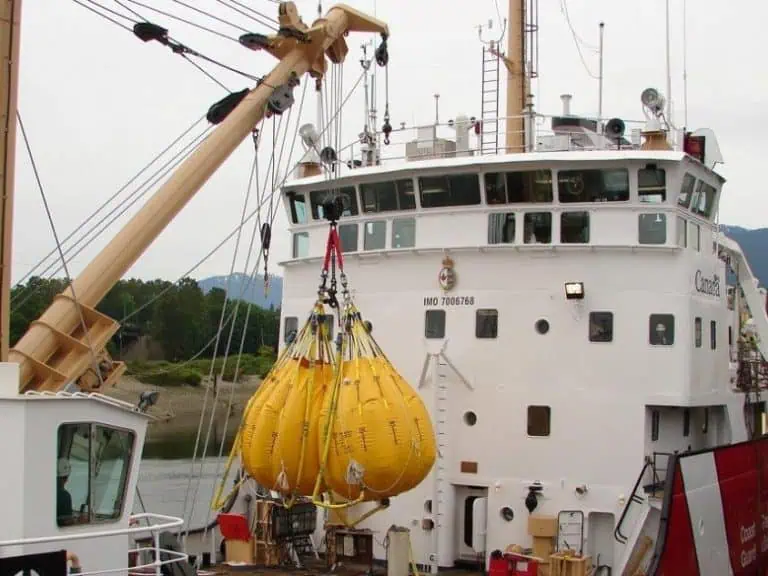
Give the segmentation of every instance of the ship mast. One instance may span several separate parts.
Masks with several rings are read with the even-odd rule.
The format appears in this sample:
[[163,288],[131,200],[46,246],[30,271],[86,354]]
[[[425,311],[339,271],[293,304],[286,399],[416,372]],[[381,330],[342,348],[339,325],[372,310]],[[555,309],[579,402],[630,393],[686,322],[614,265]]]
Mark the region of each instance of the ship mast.
[[508,153],[525,151],[525,132],[523,119],[526,97],[525,56],[525,0],[509,0],[509,5],[507,35],[507,53],[504,61],[507,71],[505,150]]
[[2,112],[2,128],[5,136],[0,141],[0,202],[0,279],[0,362],[7,362],[9,351],[10,314],[10,291],[12,267],[13,207],[15,172],[15,155],[18,78],[20,21],[21,17],[21,0],[4,0],[0,20],[0,50],[2,54],[2,74],[0,78],[0,104]]

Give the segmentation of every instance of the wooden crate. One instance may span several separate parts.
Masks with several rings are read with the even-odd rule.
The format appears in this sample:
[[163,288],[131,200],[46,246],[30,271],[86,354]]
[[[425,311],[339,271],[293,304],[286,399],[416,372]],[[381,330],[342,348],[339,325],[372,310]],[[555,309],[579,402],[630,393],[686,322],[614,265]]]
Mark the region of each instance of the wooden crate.
[[275,567],[280,564],[281,556],[281,548],[279,544],[275,542],[272,536],[272,509],[275,504],[273,501],[263,500],[255,500],[256,509],[255,514],[256,518],[254,534],[254,564],[267,567]]
[[577,556],[574,552],[569,550],[550,555],[550,576],[589,576],[592,571],[592,561],[590,556]]

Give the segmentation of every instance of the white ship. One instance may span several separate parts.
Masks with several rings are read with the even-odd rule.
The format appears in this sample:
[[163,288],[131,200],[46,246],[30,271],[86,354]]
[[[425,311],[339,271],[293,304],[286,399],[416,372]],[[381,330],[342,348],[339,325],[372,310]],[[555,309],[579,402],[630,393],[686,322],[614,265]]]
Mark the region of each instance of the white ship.
[[[381,543],[391,524],[408,528],[413,568],[436,571],[468,562],[498,573],[497,550],[522,574],[523,562],[553,571],[558,552],[570,551],[578,574],[763,574],[766,564],[763,418],[768,329],[765,299],[738,245],[720,233],[717,216],[724,180],[714,169],[721,159],[714,133],[671,126],[661,91],[651,88],[638,95],[639,125],[617,118],[583,118],[571,112],[567,94],[560,115],[544,117],[534,110],[529,94],[536,2],[510,1],[506,55],[495,43],[485,48],[482,117],[458,117],[449,124],[456,138],[442,138],[437,122],[408,135],[406,129],[376,128],[375,113],[348,165],[337,141],[322,138],[327,126],[301,130],[307,152],[281,193],[290,222],[291,259],[285,262],[281,337],[288,343],[314,304],[330,226],[324,215],[329,198],[343,203],[338,231],[352,293],[383,349],[427,404],[437,437],[438,458],[429,478],[350,531],[371,529],[375,556],[400,567],[409,544],[391,535],[388,550]],[[150,515],[131,516],[151,396],[132,406],[102,395],[125,370],[103,350],[119,325],[95,310],[97,303],[268,111],[276,116],[296,105],[291,91],[308,70],[321,77],[330,61],[344,61],[343,31],[388,33],[384,24],[346,7],[335,8],[309,28],[298,20],[292,3],[280,3],[278,36],[244,35],[242,43],[271,52],[281,63],[254,91],[233,94],[208,115],[218,127],[17,343],[7,352],[8,277],[4,275],[0,414],[5,437],[20,441],[3,443],[5,520],[0,525],[0,572],[60,573],[66,562],[86,573],[127,573],[130,537]],[[19,1],[8,1],[2,23],[4,62],[13,73],[3,87],[7,136],[2,153],[13,160]],[[146,564],[158,573],[176,560],[192,571],[176,539],[166,532],[180,526],[182,520],[159,516]],[[55,514],[60,479],[78,470],[88,487],[66,521]],[[5,174],[3,267],[9,266],[13,174]],[[253,521],[261,509],[240,490],[226,508]],[[201,546],[215,555],[230,544],[214,526]],[[148,23],[133,29],[143,40],[169,40]],[[508,68],[506,114],[499,114],[500,71]],[[401,151],[388,161],[383,140]]]

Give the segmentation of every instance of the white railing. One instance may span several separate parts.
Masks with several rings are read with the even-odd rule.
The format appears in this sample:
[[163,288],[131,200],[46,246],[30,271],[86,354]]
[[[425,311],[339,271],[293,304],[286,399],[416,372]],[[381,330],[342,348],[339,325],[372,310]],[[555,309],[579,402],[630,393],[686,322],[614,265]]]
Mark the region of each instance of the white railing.
[[[141,513],[130,516],[130,524],[128,528],[105,530],[98,530],[53,536],[37,537],[0,541],[0,549],[7,547],[24,546],[53,543],[70,542],[74,540],[95,539],[121,535],[130,535],[149,531],[152,535],[153,545],[129,550],[127,555],[136,554],[137,558],[142,553],[151,553],[154,557],[154,561],[137,566],[127,566],[111,569],[79,572],[80,576],[88,576],[128,571],[132,575],[150,574],[153,572],[141,570],[153,569],[155,576],[161,576],[161,566],[189,560],[186,553],[161,548],[159,540],[161,532],[182,526],[184,521],[180,518],[165,515],[149,513]],[[142,521],[159,523],[146,526],[130,526]],[[165,560],[160,560],[163,554],[169,557]]]

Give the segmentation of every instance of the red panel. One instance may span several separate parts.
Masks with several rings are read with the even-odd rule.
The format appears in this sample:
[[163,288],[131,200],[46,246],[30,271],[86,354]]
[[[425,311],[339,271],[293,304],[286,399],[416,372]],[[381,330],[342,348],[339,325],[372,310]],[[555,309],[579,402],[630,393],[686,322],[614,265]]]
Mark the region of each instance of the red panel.
[[656,575],[661,576],[699,576],[699,570],[688,507],[679,464],[677,462],[674,472],[673,492],[670,503],[666,539]]
[[223,537],[228,540],[234,540],[249,541],[251,537],[246,517],[239,514],[218,514],[218,521],[219,527]]

